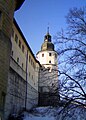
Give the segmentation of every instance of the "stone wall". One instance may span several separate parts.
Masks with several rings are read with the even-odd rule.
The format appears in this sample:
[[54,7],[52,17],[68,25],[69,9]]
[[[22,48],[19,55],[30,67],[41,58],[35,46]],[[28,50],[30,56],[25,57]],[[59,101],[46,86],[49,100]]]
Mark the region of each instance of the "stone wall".
[[[26,108],[28,110],[37,105],[38,103],[38,91],[31,86],[27,81],[26,83],[25,77],[26,79],[25,75],[26,77],[26,72],[11,58],[10,70],[9,74],[8,83],[7,95],[6,99],[5,112],[5,118],[3,119],[7,119],[10,113],[11,114],[17,114],[21,111]],[[17,67],[15,68],[22,72],[22,75],[17,73],[13,68],[14,68],[13,66]],[[27,84],[27,88],[26,90],[26,86]],[[25,104],[25,100],[26,98],[26,102]],[[27,95],[26,93],[27,91]],[[26,103],[26,107],[25,105]]]
[[8,77],[9,67],[10,56],[11,50],[11,43],[10,39],[12,27],[13,17],[14,12],[16,4],[17,1],[15,0],[0,0],[0,117],[1,119],[4,115],[4,109],[5,101],[7,90]]
[[49,70],[48,68],[41,68],[39,75],[39,105],[45,106],[48,105],[56,105],[58,103],[59,99],[58,83],[58,74],[57,69],[53,69]]
[[9,39],[7,39],[7,38],[1,31],[0,34],[0,114],[4,113],[4,110],[5,98],[7,90],[8,75],[9,67],[9,58],[10,54],[11,46]]

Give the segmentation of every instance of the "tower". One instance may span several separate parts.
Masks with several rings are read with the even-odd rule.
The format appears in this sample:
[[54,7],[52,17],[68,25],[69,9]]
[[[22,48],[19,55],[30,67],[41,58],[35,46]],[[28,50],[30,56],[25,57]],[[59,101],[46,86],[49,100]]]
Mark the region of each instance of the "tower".
[[19,8],[22,4],[24,1],[25,0],[21,0],[21,2],[18,1],[20,0],[0,0],[0,118],[1,120],[4,115],[4,108],[6,95],[7,89],[8,78],[9,68],[10,59],[11,49],[11,42],[10,37],[11,39],[11,33],[12,29],[13,19],[14,11],[18,9],[19,9]]
[[44,42],[41,47],[41,52],[40,50],[37,54],[37,59],[40,63],[40,64],[46,68],[50,69],[50,70],[55,68],[57,65],[57,53],[54,49],[54,44],[52,43],[51,36],[49,33],[49,29],[48,27],[47,33],[44,38]]
[[38,61],[39,61],[42,66],[40,70],[39,77],[39,105],[53,105],[57,104],[59,98],[58,97],[58,79],[57,64],[57,53],[54,48],[54,44],[52,43],[51,36],[49,33],[49,26],[47,32],[47,33],[44,38],[44,41],[41,47],[41,50],[38,52],[36,57]]

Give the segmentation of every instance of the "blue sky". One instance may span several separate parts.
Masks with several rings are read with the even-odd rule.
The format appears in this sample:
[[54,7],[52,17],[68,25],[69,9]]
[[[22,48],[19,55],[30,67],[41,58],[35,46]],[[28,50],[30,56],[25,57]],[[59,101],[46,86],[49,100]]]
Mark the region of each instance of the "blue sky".
[[15,17],[18,24],[24,35],[32,50],[35,55],[41,48],[41,44],[42,44],[44,40],[44,36],[47,32],[47,29],[48,25],[50,29],[50,33],[52,37],[52,41],[55,34],[62,29],[60,28],[65,28],[66,26],[66,21],[65,17],[67,14],[70,8],[77,7],[79,8],[80,7],[86,6],[86,0],[25,0],[25,1],[21,8],[16,12],[15,13]]

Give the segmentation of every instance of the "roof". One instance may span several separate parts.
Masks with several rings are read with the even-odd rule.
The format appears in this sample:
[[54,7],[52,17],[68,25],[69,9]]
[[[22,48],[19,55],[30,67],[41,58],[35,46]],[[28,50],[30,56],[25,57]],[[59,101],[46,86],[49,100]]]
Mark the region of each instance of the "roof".
[[24,36],[22,32],[17,23],[15,19],[14,18],[13,22],[20,34],[25,43],[32,55],[36,62],[41,66],[39,62],[36,58],[31,49]]
[[25,0],[16,0],[17,4],[16,2],[16,6],[15,11],[19,9]]
[[54,51],[54,44],[51,42],[46,42],[46,41],[42,44],[41,49],[41,51],[47,51],[45,50],[50,51]]

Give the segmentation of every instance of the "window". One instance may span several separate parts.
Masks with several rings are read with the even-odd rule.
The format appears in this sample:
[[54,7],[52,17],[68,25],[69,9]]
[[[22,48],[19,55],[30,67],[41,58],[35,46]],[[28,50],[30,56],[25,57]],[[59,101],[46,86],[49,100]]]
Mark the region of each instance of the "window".
[[55,58],[57,58],[57,54],[55,54]]
[[29,73],[29,78],[30,76],[30,71]]
[[19,56],[17,59],[17,62],[19,62]]
[[48,62],[51,63],[51,60]]
[[4,110],[5,101],[5,97],[6,95],[3,91],[1,97],[1,99],[3,108]]
[[29,63],[31,60],[31,58],[29,54]]
[[49,53],[49,56],[51,56],[51,53]]
[[24,54],[24,45],[22,45],[22,51]]
[[33,61],[33,67],[35,70],[35,65]]
[[0,10],[0,22],[1,20],[2,12]]
[[43,92],[43,87],[39,87],[39,92]]
[[12,37],[14,37],[14,30],[12,28]]
[[32,66],[32,62],[33,62],[31,58],[31,64]]
[[23,62],[22,64],[22,69],[23,67]]
[[13,55],[13,50],[11,53],[12,57]]
[[42,57],[44,57],[44,54],[42,54]]
[[49,72],[50,68],[50,67],[47,68]]
[[21,41],[19,39],[19,46],[21,49]]
[[33,74],[32,76],[32,81],[33,79]]
[[1,23],[2,20],[2,12],[0,10],[0,25],[2,22]]
[[18,43],[18,37],[16,33],[15,38],[15,42]]

